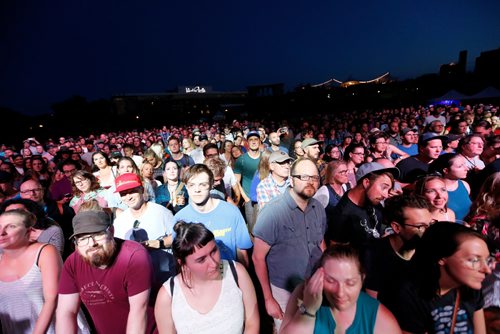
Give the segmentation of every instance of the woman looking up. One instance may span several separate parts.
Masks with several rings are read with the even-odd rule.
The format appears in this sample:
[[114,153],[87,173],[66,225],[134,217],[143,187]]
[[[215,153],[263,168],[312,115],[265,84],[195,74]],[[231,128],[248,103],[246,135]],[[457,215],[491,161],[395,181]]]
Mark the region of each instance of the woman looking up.
[[470,192],[470,185],[464,180],[467,176],[468,169],[465,158],[461,155],[452,153],[447,153],[440,156],[430,164],[429,169],[430,173],[436,172],[442,175],[445,182],[448,193],[448,205],[455,213],[457,221],[463,221],[469,210],[472,203],[469,196]]
[[201,333],[259,333],[259,318],[258,307],[254,288],[251,279],[243,266],[235,262],[221,261],[219,251],[215,242],[213,233],[200,223],[186,223],[181,221],[174,226],[176,236],[171,247],[177,262],[177,275],[166,281],[158,294],[155,307],[155,315],[159,333]]
[[441,176],[435,175],[428,175],[417,180],[415,187],[415,192],[416,194],[424,197],[430,205],[430,209],[432,218],[437,221],[444,221],[455,222],[455,214],[453,210],[448,207],[448,193],[445,181]]
[[104,152],[99,151],[92,154],[92,158],[94,173],[93,173],[96,177],[101,187],[105,189],[108,189],[114,185],[114,180],[116,176],[116,167],[112,166],[112,164],[108,157]]
[[34,215],[22,209],[16,209],[0,214],[0,247],[2,251],[0,258],[0,320],[3,333],[54,333],[54,314],[57,303],[58,279],[62,264],[59,253],[53,246],[30,241],[30,231],[36,220]]

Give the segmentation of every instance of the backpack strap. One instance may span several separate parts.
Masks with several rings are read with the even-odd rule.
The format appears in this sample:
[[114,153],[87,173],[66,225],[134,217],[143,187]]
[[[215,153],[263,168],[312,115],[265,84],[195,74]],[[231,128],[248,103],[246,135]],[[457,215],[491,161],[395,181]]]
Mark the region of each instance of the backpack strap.
[[172,276],[170,279],[170,286],[171,298],[173,298],[174,284],[175,284],[174,281],[175,276]]
[[228,261],[232,274],[237,285],[239,288],[238,275],[235,266],[234,261],[230,260],[228,260]]

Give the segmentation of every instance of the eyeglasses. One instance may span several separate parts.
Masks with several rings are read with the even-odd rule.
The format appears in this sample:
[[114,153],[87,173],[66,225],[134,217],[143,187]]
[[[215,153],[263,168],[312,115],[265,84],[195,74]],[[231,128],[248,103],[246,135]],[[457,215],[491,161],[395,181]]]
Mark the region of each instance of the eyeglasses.
[[28,189],[20,192],[23,194],[28,194],[32,193],[33,194],[38,193],[42,191],[42,188],[37,188],[33,189]]
[[77,169],[72,169],[70,170],[63,170],[63,173],[67,175],[74,173],[76,170]]
[[82,237],[76,238],[75,237],[74,242],[78,247],[88,246],[91,240],[95,243],[103,240],[106,238],[108,229],[104,231],[99,233],[87,235]]
[[78,186],[83,185],[84,182],[89,181],[89,179],[84,179],[82,180],[74,181],[74,184]]
[[313,180],[315,182],[319,182],[320,180],[320,176],[316,175],[310,176],[312,175],[307,175],[303,174],[305,175],[292,175],[292,177],[300,179],[302,181],[308,181]]
[[364,155],[364,153],[360,152],[351,152],[351,154],[356,155]]
[[417,229],[421,232],[425,232],[428,227],[429,229],[429,227],[437,222],[437,220],[431,220],[428,225],[424,224],[409,224],[405,223],[404,226],[408,226],[413,227]]
[[187,183],[186,186],[189,189],[194,189],[196,188],[204,190],[208,189],[210,185],[209,182],[203,182],[198,184],[192,183]]
[[464,262],[468,268],[475,270],[480,270],[481,268],[481,264],[485,265],[491,270],[495,269],[496,264],[497,262],[495,257],[491,256],[488,257],[484,259],[479,257],[474,257],[470,259],[465,260]]

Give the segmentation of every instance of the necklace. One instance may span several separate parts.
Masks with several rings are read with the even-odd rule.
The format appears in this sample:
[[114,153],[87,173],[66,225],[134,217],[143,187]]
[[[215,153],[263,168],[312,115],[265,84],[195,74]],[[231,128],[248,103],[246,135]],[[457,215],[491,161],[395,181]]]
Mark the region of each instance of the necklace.
[[462,154],[461,155],[473,166],[471,167],[476,168],[476,163],[472,160],[471,160],[466,156]]
[[372,205],[367,209],[369,216],[369,220],[373,220],[375,224],[374,224],[373,228],[371,228],[368,220],[364,219],[360,222],[360,225],[364,228],[365,232],[366,232],[372,236],[377,239],[380,238],[380,234],[377,229],[377,227],[379,223],[378,219],[376,215],[375,209]]

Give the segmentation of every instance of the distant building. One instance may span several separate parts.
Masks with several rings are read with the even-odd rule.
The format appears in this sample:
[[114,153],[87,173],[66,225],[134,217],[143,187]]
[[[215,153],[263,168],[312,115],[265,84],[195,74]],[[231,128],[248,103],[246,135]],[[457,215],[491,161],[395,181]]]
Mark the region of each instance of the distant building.
[[462,50],[459,54],[459,59],[458,63],[443,64],[440,68],[440,76],[447,79],[454,79],[459,78],[464,76],[466,72],[467,52],[466,50]]
[[210,119],[217,114],[219,119],[225,114],[229,116],[241,113],[245,108],[247,96],[247,92],[243,91],[224,92],[220,91],[214,91],[211,86],[204,86],[197,85],[193,86],[179,86],[176,91],[161,93],[131,94],[125,94],[115,95],[111,98],[118,115],[137,115],[136,118],[150,119],[154,117],[168,118],[169,120],[178,121],[206,119]]
[[491,83],[500,83],[500,48],[497,49],[481,52],[480,56],[476,58],[475,69],[475,73],[478,77]]

